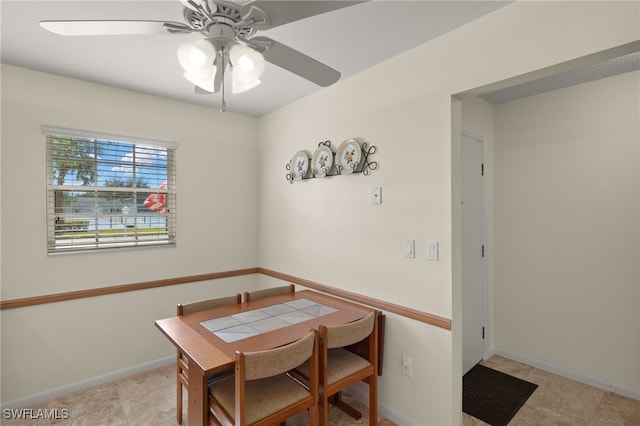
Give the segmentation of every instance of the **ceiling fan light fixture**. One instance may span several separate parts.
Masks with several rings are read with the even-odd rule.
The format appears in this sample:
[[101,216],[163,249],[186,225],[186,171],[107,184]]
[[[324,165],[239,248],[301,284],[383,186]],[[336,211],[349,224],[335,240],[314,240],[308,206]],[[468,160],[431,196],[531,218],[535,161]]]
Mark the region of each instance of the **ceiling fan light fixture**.
[[212,68],[216,70],[213,64],[216,58],[217,52],[212,43],[206,39],[202,39],[191,43],[180,45],[177,52],[179,63],[186,72],[198,78],[205,78],[211,74]]
[[245,81],[237,80],[232,74],[232,94],[238,94],[250,90],[256,87],[261,84],[261,79],[256,79],[249,81]]
[[233,45],[229,52],[229,58],[233,68],[233,75],[235,80],[246,82],[251,82],[257,80],[263,74],[265,67],[265,59],[261,53],[243,44],[238,43]]
[[[342,1],[305,1],[297,6],[287,1],[233,0],[178,0],[182,4],[184,22],[149,20],[40,20],[40,26],[53,33],[68,36],[127,35],[201,34],[206,38],[180,45],[177,50],[177,57],[184,71],[183,77],[196,86],[196,93],[200,93],[200,89],[212,93],[222,92],[221,111],[225,108],[224,94],[225,90],[225,80],[232,80],[234,93],[240,93],[255,87],[261,83],[260,78],[265,68],[265,60],[322,87],[328,86],[339,80],[340,72],[290,47],[264,36],[253,37],[256,32],[267,30],[292,22],[367,1],[368,0]],[[227,78],[227,66],[230,72]]]
[[215,77],[217,69],[214,65],[211,72],[206,77],[201,77],[191,74],[188,72],[183,73],[183,77],[188,81],[194,85],[197,86],[206,91],[213,93],[215,92]]

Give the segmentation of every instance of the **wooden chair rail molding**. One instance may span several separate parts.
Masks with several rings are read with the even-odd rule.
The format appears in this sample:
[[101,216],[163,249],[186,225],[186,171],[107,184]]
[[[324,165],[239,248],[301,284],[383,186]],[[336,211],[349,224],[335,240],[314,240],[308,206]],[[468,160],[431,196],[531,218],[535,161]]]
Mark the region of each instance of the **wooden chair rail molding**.
[[403,306],[391,303],[359,294],[350,292],[333,287],[311,281],[286,274],[259,267],[258,272],[262,274],[276,278],[335,296],[340,297],[385,311],[390,312],[422,322],[449,330],[451,330],[451,320],[446,318],[424,312]]
[[389,312],[451,331],[451,320],[449,319],[410,308],[333,287],[261,267],[250,268],[159,280],[76,291],[14,299],[0,301],[0,310],[17,308],[78,299],[167,286],[184,284],[193,282],[211,280],[259,273],[268,276],[359,303],[384,311]]
[[159,280],[137,283],[105,287],[83,290],[46,295],[0,301],[0,310],[16,308],[78,299],[134,291],[201,281],[211,280],[258,273],[258,268],[249,268],[245,269],[227,271]]

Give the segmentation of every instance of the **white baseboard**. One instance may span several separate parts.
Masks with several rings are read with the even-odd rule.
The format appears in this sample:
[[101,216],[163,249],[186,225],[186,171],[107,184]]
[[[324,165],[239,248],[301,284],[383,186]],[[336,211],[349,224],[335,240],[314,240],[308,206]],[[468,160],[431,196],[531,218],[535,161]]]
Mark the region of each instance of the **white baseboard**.
[[491,347],[489,348],[485,348],[483,358],[485,360],[489,359],[489,358],[495,354],[495,347]]
[[498,355],[529,365],[554,374],[574,380],[611,392],[633,399],[640,400],[640,391],[627,388],[623,386],[588,376],[578,372],[556,365],[552,363],[534,358],[527,355],[511,351],[497,346],[493,352]]
[[26,397],[4,403],[0,407],[1,410],[8,409],[29,407],[63,395],[83,390],[105,383],[121,379],[126,377],[169,365],[175,362],[175,355],[171,356],[130,367],[78,382],[68,385],[42,392]]

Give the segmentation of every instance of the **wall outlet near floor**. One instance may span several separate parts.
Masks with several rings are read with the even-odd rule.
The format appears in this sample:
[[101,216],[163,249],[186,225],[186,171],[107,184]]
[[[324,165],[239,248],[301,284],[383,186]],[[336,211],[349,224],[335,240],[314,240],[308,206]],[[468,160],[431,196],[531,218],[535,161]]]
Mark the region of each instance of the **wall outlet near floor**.
[[373,187],[372,192],[372,200],[373,204],[382,204],[381,193],[382,188],[380,187]]
[[412,377],[412,361],[407,351],[402,351],[401,355],[402,365],[402,374],[410,378]]

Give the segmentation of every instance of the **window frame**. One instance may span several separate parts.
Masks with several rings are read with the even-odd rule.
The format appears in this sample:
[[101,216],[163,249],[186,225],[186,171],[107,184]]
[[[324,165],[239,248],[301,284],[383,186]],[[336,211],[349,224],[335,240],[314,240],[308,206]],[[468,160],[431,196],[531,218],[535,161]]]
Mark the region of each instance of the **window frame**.
[[[175,247],[177,238],[176,143],[87,131],[43,126],[46,156],[46,245],[48,254],[88,252],[150,247]],[[72,141],[80,139],[91,148],[93,145],[93,154],[86,152],[80,161],[86,162],[94,175],[82,184],[78,180],[60,185],[56,181],[56,165],[54,159],[54,139],[60,140],[68,137]],[[156,178],[166,178],[162,185],[151,187],[144,186],[138,187],[137,172],[142,180],[144,168],[156,169]],[[60,197],[73,196],[80,201],[79,193],[83,194],[84,214],[78,213],[78,220],[73,211],[67,212],[70,207],[65,203],[60,207]],[[106,177],[113,178],[112,183],[129,176],[128,185],[102,186]],[[141,153],[150,151],[155,155],[155,161],[164,155],[165,164],[152,164]],[[109,166],[131,169],[131,173],[120,171],[100,174]],[[108,205],[107,199],[120,201],[122,207],[116,212],[113,205]],[[107,218],[110,222],[109,229],[113,234],[107,237],[104,232]],[[143,204],[148,200],[161,201],[159,209],[150,202],[148,207]],[[113,157],[101,159],[103,147],[110,147],[105,151]],[[130,156],[119,155],[126,152],[111,148],[116,147],[130,150]],[[130,207],[123,200],[130,200]]]

